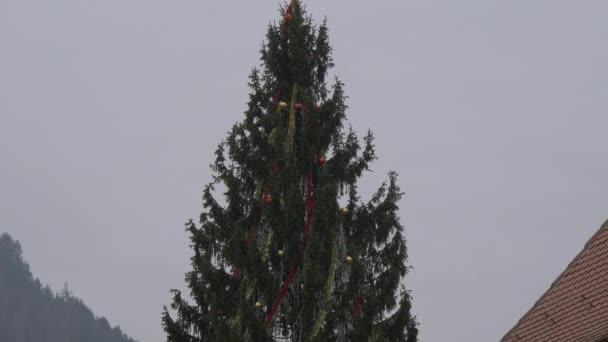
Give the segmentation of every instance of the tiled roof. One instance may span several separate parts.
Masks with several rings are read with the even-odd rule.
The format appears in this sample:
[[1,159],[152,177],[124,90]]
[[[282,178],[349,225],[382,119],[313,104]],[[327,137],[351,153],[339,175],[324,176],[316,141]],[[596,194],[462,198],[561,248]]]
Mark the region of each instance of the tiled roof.
[[503,338],[501,342],[601,342],[608,338],[608,220],[600,229],[587,243],[584,248],[539,300],[534,305]]

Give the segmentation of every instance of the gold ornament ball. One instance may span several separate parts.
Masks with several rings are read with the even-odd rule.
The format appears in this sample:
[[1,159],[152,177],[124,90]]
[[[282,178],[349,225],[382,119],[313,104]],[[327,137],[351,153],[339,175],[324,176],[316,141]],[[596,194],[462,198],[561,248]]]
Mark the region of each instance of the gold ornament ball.
[[351,256],[347,256],[345,259],[346,264],[351,265],[353,262],[353,258]]
[[279,104],[279,109],[284,110],[288,107],[288,104],[286,102],[282,101]]
[[264,305],[260,302],[256,302],[255,304],[255,308],[258,310],[261,310],[263,306]]
[[340,210],[340,214],[343,216],[347,216],[349,213],[349,209],[347,208],[341,208]]
[[282,257],[285,255],[285,251],[283,250],[279,250],[278,253],[279,256]]

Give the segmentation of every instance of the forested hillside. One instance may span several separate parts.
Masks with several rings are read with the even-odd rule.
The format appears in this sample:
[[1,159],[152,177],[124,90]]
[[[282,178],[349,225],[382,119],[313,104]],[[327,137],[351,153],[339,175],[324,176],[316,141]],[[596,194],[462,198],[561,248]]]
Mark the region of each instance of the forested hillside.
[[34,278],[22,256],[22,251],[19,242],[14,240],[7,234],[1,234],[0,239],[0,341],[7,342],[134,342],[134,340],[125,335],[119,327],[112,328],[104,317],[96,317],[90,309],[78,298],[72,295],[67,288],[56,294],[47,286],[43,286],[39,280]]

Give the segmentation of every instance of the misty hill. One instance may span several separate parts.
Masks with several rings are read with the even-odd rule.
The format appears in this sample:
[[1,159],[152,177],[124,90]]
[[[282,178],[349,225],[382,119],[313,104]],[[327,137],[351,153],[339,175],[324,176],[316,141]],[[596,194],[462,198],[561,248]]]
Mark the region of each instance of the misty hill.
[[48,286],[43,286],[39,280],[33,278],[28,265],[22,258],[22,251],[19,242],[14,240],[7,234],[1,234],[0,239],[0,342],[136,342],[123,333],[119,327],[112,328],[104,317],[96,317],[92,312],[80,299],[73,296],[67,288],[55,295]]

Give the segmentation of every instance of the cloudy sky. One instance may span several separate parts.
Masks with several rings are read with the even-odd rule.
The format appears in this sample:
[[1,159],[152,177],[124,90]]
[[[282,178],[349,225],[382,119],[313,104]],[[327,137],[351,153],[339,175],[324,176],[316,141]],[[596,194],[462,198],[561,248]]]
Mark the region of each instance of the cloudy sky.
[[[318,19],[328,16],[336,65],[334,71],[346,84],[350,122],[357,131],[375,130],[379,159],[360,185],[368,194],[391,169],[400,172],[400,184],[407,194],[401,208],[414,268],[407,282],[412,290],[423,341],[497,341],[540,296],[608,216],[608,156],[606,145],[608,82],[606,0],[424,0],[348,1],[308,0],[308,10]],[[200,212],[202,186],[210,179],[209,166],[215,146],[245,110],[247,74],[257,63],[267,23],[277,19],[277,1],[60,0],[48,1],[0,0],[0,229],[21,241],[34,274],[57,290],[66,282],[92,309],[143,342],[164,342],[160,321],[161,305],[169,303],[169,288],[182,288],[190,254],[183,223]]]

